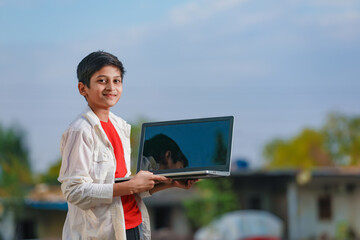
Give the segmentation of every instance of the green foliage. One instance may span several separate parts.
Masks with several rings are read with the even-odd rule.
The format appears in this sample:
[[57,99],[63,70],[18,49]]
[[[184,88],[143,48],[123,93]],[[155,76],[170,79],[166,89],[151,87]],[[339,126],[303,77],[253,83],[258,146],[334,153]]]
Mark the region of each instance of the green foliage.
[[322,130],[324,134],[325,138],[325,144],[330,153],[333,158],[334,163],[337,165],[358,165],[360,162],[360,117],[351,118],[343,116],[339,114],[332,114],[328,116],[328,120]]
[[4,129],[0,124],[0,197],[18,197],[22,198],[26,193],[26,191],[33,181],[32,176],[28,154],[28,151],[25,145],[24,140],[25,139],[24,134],[21,130],[13,128]]
[[270,167],[279,167],[281,168],[298,167],[305,169],[308,169],[317,166],[322,166],[331,165],[329,155],[324,145],[324,138],[322,134],[315,130],[309,129],[304,129],[299,135],[287,141],[279,139],[275,139],[266,145],[264,152],[265,157],[270,160]]
[[45,183],[51,185],[60,185],[60,181],[59,183],[57,179],[58,178],[61,166],[61,158],[60,158],[52,165],[49,168],[45,174],[40,175],[40,180],[38,180],[42,183]]
[[236,195],[233,189],[233,185],[231,180],[227,178],[219,178],[217,179],[208,179],[199,181],[196,185],[196,188],[199,192],[198,197],[194,199],[186,200],[183,204],[186,210],[186,213],[191,223],[195,229],[208,224],[214,219],[226,213],[238,209],[238,203]]
[[268,162],[268,167],[273,168],[293,168],[310,169],[314,167],[329,166],[352,166],[360,163],[360,117],[348,117],[338,114],[330,114],[326,122],[322,128],[317,130],[307,128],[303,130],[296,136],[287,140],[281,139],[275,139],[266,144],[263,153],[265,158]]
[[141,131],[142,125],[142,123],[147,122],[146,118],[140,118],[136,123],[132,124],[131,125],[131,134],[130,138],[131,148],[131,170],[132,174],[135,174],[136,173],[138,157],[139,144]]

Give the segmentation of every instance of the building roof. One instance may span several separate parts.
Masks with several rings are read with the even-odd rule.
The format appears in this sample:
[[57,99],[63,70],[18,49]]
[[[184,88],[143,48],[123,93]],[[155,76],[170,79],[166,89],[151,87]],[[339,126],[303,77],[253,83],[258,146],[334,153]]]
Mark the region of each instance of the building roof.
[[39,209],[50,210],[67,210],[68,206],[66,201],[61,191],[61,189],[59,185],[55,185],[51,186],[46,184],[39,184],[35,186],[35,187],[30,193],[26,199],[25,201],[27,205],[33,208]]
[[323,167],[319,168],[315,168],[307,170],[295,169],[263,169],[253,170],[247,169],[232,171],[230,176],[234,177],[251,176],[274,177],[296,177],[299,173],[307,172],[311,173],[311,177],[353,177],[360,178],[360,167]]

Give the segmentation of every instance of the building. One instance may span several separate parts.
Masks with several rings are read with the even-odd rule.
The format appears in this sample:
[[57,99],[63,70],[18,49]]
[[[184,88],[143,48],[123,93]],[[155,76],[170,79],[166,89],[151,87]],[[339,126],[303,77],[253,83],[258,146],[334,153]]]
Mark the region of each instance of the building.
[[345,239],[350,236],[350,239],[357,239],[353,236],[360,236],[360,203],[360,173],[360,169],[354,168],[322,168],[317,170],[307,171],[286,170],[280,171],[251,171],[247,170],[234,172],[231,174],[240,203],[241,209],[259,209],[266,210],[273,213],[283,219],[286,224],[286,234],[285,239],[293,240],[318,239]]
[[[24,202],[22,201],[17,204],[17,209],[6,207],[0,212],[0,239],[8,240],[19,239],[36,239],[59,240],[61,239],[62,227],[66,217],[67,204],[63,196],[59,185],[53,186],[49,186],[41,183],[34,188]],[[2,199],[3,206],[8,206],[9,201],[14,201],[11,199]]]

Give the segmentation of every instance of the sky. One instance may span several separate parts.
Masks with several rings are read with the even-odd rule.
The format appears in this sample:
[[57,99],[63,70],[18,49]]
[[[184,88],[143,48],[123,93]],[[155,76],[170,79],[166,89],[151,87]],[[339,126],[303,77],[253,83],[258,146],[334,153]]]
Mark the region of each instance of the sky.
[[132,124],[142,118],[155,121],[234,115],[235,119],[232,159],[247,159],[253,169],[263,166],[262,150],[266,143],[275,138],[290,138],[298,133],[305,127],[319,128],[325,122],[327,114],[334,112],[356,117],[360,112],[360,2],[355,0],[290,0],[286,1],[214,0],[166,0],[146,1],[42,0],[0,0],[0,124],[5,127],[16,126],[24,129],[34,172],[44,172],[60,158],[59,143],[62,134],[70,123],[87,106],[84,99],[77,91],[76,66],[90,52],[102,50],[114,53],[123,63],[126,70],[122,97],[112,111]]

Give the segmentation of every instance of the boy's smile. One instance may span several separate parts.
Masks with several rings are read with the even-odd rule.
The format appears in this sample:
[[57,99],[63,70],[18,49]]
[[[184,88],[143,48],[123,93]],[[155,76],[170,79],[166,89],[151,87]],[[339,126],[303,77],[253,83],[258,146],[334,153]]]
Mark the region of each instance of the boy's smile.
[[108,115],[110,108],[114,106],[119,100],[122,92],[122,82],[121,73],[119,69],[115,67],[110,65],[111,66],[105,66],[98,71],[94,73],[90,79],[90,87],[87,87],[84,83],[80,82],[78,86],[80,94],[86,97],[88,104],[97,116],[103,121],[108,122]]

